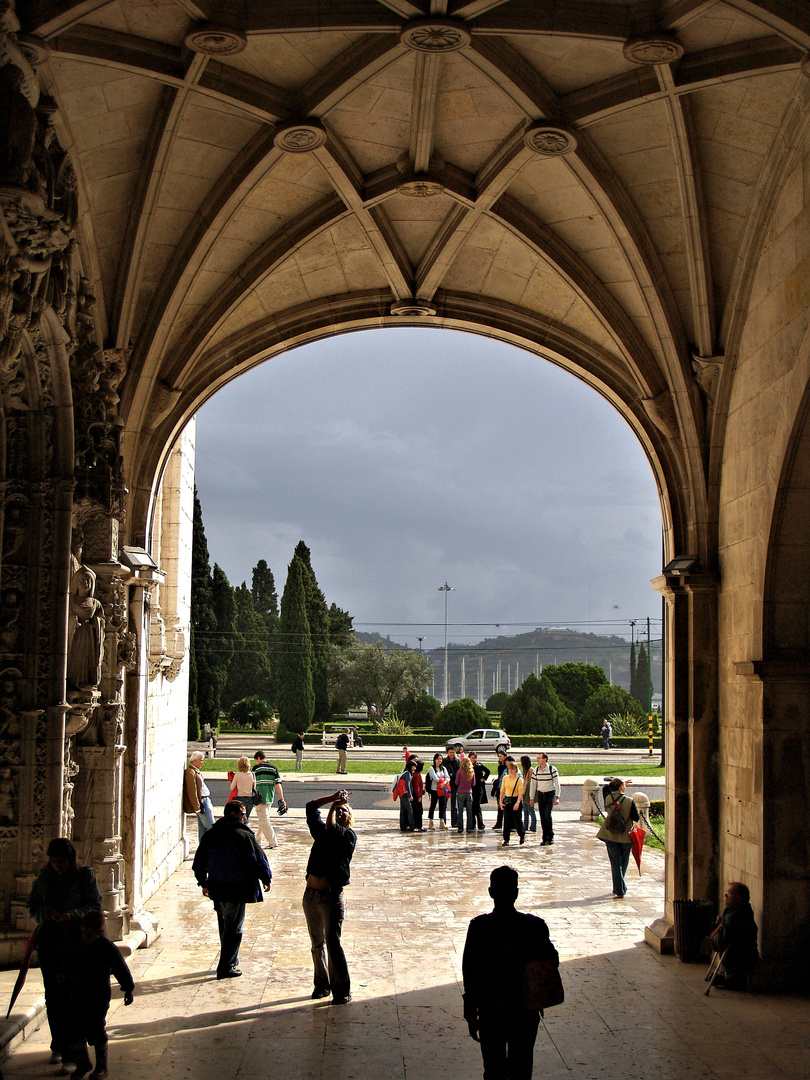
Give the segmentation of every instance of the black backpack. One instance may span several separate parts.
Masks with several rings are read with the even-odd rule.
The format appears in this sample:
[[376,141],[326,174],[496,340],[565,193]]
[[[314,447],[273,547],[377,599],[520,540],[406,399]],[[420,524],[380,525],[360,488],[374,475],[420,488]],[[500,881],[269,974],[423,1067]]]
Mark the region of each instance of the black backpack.
[[606,818],[605,823],[606,829],[610,832],[625,834],[627,821],[626,823],[622,810],[622,805],[625,797],[621,796],[613,805]]

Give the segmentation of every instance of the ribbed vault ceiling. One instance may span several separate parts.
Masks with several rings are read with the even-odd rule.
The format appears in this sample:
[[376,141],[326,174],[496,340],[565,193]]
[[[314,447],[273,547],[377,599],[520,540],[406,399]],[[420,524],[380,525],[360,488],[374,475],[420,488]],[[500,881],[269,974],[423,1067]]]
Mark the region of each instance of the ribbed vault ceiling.
[[533,320],[555,356],[567,355],[624,401],[699,400],[697,385],[714,387],[745,296],[746,274],[792,147],[803,132],[810,82],[801,71],[810,43],[810,5],[801,2],[672,0],[659,3],[476,0],[452,2],[281,0],[210,3],[187,0],[41,1],[16,7],[42,79],[59,104],[58,130],[76,165],[82,196],[82,256],[97,293],[103,334],[108,345],[134,349],[123,403],[135,413],[168,408],[180,398],[196,401],[269,347],[319,329],[375,320],[438,321],[464,310],[479,329],[490,319],[506,337]]

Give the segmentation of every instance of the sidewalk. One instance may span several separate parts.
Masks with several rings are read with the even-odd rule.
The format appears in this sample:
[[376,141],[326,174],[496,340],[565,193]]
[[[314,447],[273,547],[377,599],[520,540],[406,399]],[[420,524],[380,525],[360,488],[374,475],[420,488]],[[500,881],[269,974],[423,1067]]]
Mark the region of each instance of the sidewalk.
[[[309,1000],[312,983],[309,944],[300,905],[309,839],[301,809],[278,821],[280,847],[269,853],[275,881],[266,903],[248,907],[240,964],[246,975],[238,981],[217,982],[214,975],[217,951],[216,919],[210,902],[201,897],[187,862],[158,892],[149,906],[163,926],[156,944],[129,959],[137,983],[135,1005],[125,1009],[116,990],[108,1021],[112,1080],[214,1076],[221,1080],[367,1080],[444,1080],[482,1075],[479,1048],[466,1036],[459,983],[461,958],[468,919],[490,907],[487,892],[489,870],[507,860],[521,872],[520,908],[543,915],[560,954],[567,1002],[548,1013],[536,1047],[535,1076],[557,1080],[594,1080],[616,1076],[624,1080],[740,1080],[807,1080],[810,1007],[804,999],[715,992],[705,998],[704,967],[657,955],[643,943],[643,930],[663,909],[663,855],[645,851],[641,878],[630,868],[628,897],[613,900],[607,859],[593,827],[579,822],[576,812],[556,814],[556,843],[542,849],[535,838],[504,851],[493,829],[466,839],[444,830],[404,836],[398,832],[396,812],[360,811],[357,816],[358,846],[353,863],[344,938],[353,979],[353,1002],[341,1007]],[[49,1037],[44,1023],[2,1065],[5,1080],[38,1080],[56,1075],[58,1067],[47,1064]],[[13,982],[13,973],[3,973],[0,994]],[[497,979],[497,956],[487,958]]]

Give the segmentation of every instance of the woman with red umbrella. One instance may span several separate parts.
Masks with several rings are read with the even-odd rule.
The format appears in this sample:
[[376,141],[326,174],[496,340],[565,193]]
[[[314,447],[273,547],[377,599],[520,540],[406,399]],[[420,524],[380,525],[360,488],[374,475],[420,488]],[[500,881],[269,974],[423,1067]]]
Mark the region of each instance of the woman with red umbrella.
[[[27,902],[28,913],[37,925],[37,948],[45,991],[46,1009],[51,1035],[52,1062],[62,1061],[69,1047],[75,1040],[72,1019],[75,977],[82,944],[80,921],[90,910],[102,910],[102,899],[92,868],[78,866],[76,849],[69,839],[61,837],[51,840],[47,849],[48,862],[35,881]],[[85,1062],[78,1062],[76,1075],[85,1075],[81,1070]],[[88,1056],[86,1073],[92,1067]]]

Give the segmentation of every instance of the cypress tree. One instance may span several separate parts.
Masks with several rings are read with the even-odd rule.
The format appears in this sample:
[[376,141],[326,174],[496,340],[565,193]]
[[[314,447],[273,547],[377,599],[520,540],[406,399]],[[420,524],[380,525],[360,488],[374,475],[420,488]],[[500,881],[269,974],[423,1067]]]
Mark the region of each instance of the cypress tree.
[[279,729],[288,732],[305,731],[312,722],[314,711],[314,697],[312,683],[312,647],[306,606],[305,567],[299,556],[294,556],[290,564],[281,603],[278,632],[276,679],[276,700],[279,716]]
[[275,676],[277,664],[276,653],[279,615],[278,597],[273,574],[265,560],[261,558],[253,569],[252,576],[251,594],[255,610],[264,622],[266,633],[267,653],[270,677],[267,685],[266,698],[272,706],[276,702],[276,680]]
[[637,668],[635,646],[634,642],[631,642],[629,669],[629,693],[633,696],[635,696],[637,687],[636,683],[637,677]]
[[230,663],[225,691],[222,704],[227,707],[247,697],[258,696],[270,703],[272,675],[269,653],[269,634],[265,621],[255,607],[251,591],[244,582],[233,593],[236,606],[236,626],[235,649]]
[[216,630],[216,617],[214,609],[210,563],[199,498],[195,487],[194,495],[191,586],[191,642],[188,730],[190,739],[199,739],[201,723],[212,723],[209,705],[216,681],[212,657],[212,637]]
[[643,641],[638,654],[636,673],[637,692],[633,694],[644,709],[646,714],[650,714],[651,706],[651,685],[649,660]]
[[210,689],[211,699],[200,705],[208,715],[204,716],[213,727],[217,726],[221,707],[224,703],[224,697],[230,664],[237,647],[236,604],[233,590],[223,570],[216,563],[213,569],[211,583],[213,608],[216,620],[216,630],[211,636],[211,651],[210,658],[211,672]]
[[314,700],[314,709],[313,718],[315,722],[321,722],[328,719],[331,713],[331,706],[328,683],[330,654],[329,643],[329,610],[312,568],[310,550],[302,539],[295,548],[295,556],[301,560],[304,570],[304,585],[312,651],[312,684]]

